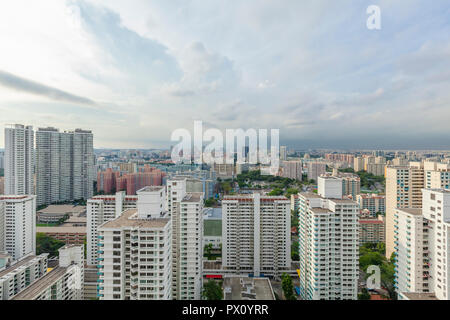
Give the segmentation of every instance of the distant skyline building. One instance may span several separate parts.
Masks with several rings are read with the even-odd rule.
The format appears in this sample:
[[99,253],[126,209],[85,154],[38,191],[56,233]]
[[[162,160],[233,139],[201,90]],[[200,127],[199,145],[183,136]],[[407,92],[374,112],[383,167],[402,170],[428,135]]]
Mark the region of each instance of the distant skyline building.
[[319,176],[326,173],[326,164],[322,162],[308,162],[307,164],[307,168],[308,172],[307,174],[308,180],[314,180],[317,184],[318,178]]
[[280,146],[280,161],[282,161],[287,160],[287,146]]
[[5,194],[10,195],[30,195],[34,194],[34,131],[32,126],[26,126],[19,124],[14,124],[5,126],[5,153],[4,157],[5,175]]
[[154,167],[145,164],[138,172],[121,174],[119,171],[115,171],[111,168],[108,168],[104,171],[97,172],[97,192],[103,192],[107,194],[118,191],[126,190],[127,195],[135,195],[136,191],[146,186],[159,186],[163,184],[163,180],[166,175],[166,173]]
[[95,162],[93,148],[93,137],[92,132],[80,129],[70,132],[59,132],[59,129],[51,127],[39,128],[36,132],[36,173],[37,205],[50,204],[55,202],[90,198],[93,194],[93,183],[95,179]]
[[302,165],[301,161],[281,161],[282,172],[282,176],[286,178],[300,180],[301,182],[302,178]]

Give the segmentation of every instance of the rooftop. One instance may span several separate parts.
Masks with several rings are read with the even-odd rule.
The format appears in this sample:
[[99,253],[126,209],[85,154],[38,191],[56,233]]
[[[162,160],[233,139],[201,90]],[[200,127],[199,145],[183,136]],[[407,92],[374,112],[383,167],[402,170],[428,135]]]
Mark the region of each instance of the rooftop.
[[159,191],[165,188],[163,187],[165,186],[147,186],[143,188],[142,188],[136,192],[150,192]]
[[169,218],[142,219],[137,219],[137,209],[129,209],[125,211],[121,216],[113,220],[107,222],[102,225],[101,224],[101,228],[113,228],[130,227],[153,228],[161,228],[165,227],[170,220]]
[[420,293],[406,292],[402,292],[402,294],[410,300],[439,300],[435,295],[434,293]]
[[65,267],[57,267],[52,270],[36,281],[28,287],[15,296],[14,295],[13,300],[32,300],[50,286],[63,276],[66,272],[67,268]]
[[422,209],[414,208],[403,208],[401,209],[397,208],[398,211],[400,211],[413,215],[422,215]]
[[222,208],[218,207],[219,208],[216,208],[206,207],[203,212],[204,216],[204,220],[221,220],[222,218]]
[[182,202],[197,202],[201,201],[203,193],[199,192],[189,192],[191,193],[187,193],[187,195],[183,198]]
[[49,206],[43,209],[38,211],[38,213],[43,214],[57,214],[76,213],[80,213],[85,211],[87,207],[83,206],[63,205],[49,205]]
[[331,213],[332,211],[328,209],[316,207],[311,208],[309,209],[315,213]]
[[223,282],[224,292],[224,300],[275,300],[274,294],[269,280],[268,278],[260,278],[238,277],[225,277]]
[[36,227],[36,232],[39,233],[81,233],[85,234],[86,232],[86,227],[81,227],[63,226],[56,226],[52,227]]
[[38,257],[39,256],[34,255],[30,255],[15,263],[6,269],[0,272],[0,278],[4,276],[18,268],[25,265],[30,262],[34,259]]

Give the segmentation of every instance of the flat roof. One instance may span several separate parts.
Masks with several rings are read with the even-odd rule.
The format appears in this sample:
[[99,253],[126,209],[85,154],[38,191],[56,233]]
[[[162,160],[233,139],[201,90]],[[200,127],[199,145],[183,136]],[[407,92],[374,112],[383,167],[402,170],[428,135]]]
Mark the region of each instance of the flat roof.
[[41,210],[37,211],[38,213],[43,214],[50,214],[69,213],[73,213],[75,212],[80,213],[86,210],[86,206],[82,206],[64,205],[49,205],[49,206]]
[[147,186],[145,187],[144,187],[138,190],[137,192],[150,192],[159,191],[163,189],[165,187],[161,186]]
[[405,292],[400,293],[410,300],[439,300],[434,293],[423,293]]
[[[261,278],[239,277],[224,277],[223,285],[224,289],[224,296],[225,300],[249,300],[244,296],[243,298],[243,293],[245,294],[247,292],[245,287],[241,283],[241,279],[245,284],[249,284],[253,283],[253,287],[255,295],[255,299],[250,300],[275,300],[274,294],[271,286],[269,278]],[[226,295],[226,291],[227,287],[231,289],[231,298],[227,299]]]
[[129,209],[124,211],[121,216],[113,220],[109,221],[105,223],[100,227],[105,228],[110,228],[131,227],[154,228],[161,228],[165,226],[171,220],[168,218],[142,219],[137,219],[137,209]]
[[314,207],[309,209],[315,213],[331,213],[332,211],[328,209],[318,207]]
[[315,193],[311,192],[302,192],[298,195],[300,195],[306,198],[322,198],[321,196]]
[[208,236],[221,237],[222,235],[222,220],[215,220],[209,219],[205,219],[203,220],[204,226],[204,236]]
[[15,296],[14,295],[13,300],[31,300],[41,293],[50,286],[63,276],[66,272],[67,268],[65,267],[56,267],[42,277],[35,281],[35,282]]
[[204,216],[204,220],[221,220],[222,218],[222,208],[220,207],[206,207],[203,212]]
[[28,256],[17,262],[6,269],[0,272],[0,278],[4,276],[18,268],[25,265],[31,261],[40,256],[32,255],[30,256]]
[[36,231],[37,233],[41,232],[42,233],[86,233],[86,227],[82,226],[82,227],[62,226],[56,226],[54,227],[36,227]]
[[422,215],[422,209],[414,208],[396,208],[396,210],[400,211],[413,215]]
[[199,192],[189,192],[191,193],[187,193],[187,195],[183,198],[182,202],[197,202],[201,201],[203,193]]

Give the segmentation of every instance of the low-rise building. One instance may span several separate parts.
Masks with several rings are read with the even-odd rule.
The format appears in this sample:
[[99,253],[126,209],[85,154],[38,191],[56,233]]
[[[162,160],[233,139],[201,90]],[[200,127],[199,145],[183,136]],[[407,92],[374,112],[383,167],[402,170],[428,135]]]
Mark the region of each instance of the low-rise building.
[[0,272],[0,300],[9,300],[28,287],[46,274],[48,262],[48,254],[46,253],[38,256],[32,255],[28,255],[17,261],[13,261],[7,268]]
[[81,300],[83,296],[84,274],[84,246],[66,246],[59,249],[59,265],[51,270],[13,297],[13,300]]
[[57,226],[53,227],[37,227],[36,230],[37,233],[43,233],[50,237],[64,242],[68,245],[84,245],[86,238],[86,227]]
[[226,276],[223,281],[224,300],[276,300],[269,278],[262,278],[231,276]]
[[363,218],[359,220],[359,239],[360,245],[367,243],[384,243],[385,239],[385,222],[384,218],[381,214],[378,218]]

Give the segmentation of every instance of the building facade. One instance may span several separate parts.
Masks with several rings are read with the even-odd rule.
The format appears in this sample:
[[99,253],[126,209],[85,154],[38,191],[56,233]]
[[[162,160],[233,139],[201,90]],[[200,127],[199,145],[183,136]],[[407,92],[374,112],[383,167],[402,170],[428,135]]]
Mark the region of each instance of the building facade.
[[29,254],[35,254],[36,250],[36,197],[33,195],[27,195],[17,196],[12,195],[6,196],[0,196],[0,220],[3,220],[3,244],[4,250],[10,254],[14,260],[18,260]]
[[5,178],[4,189],[6,195],[30,195],[34,194],[34,142],[34,131],[32,126],[26,126],[18,124],[7,125],[5,129],[5,151],[4,160]]
[[224,269],[234,271],[238,274],[252,274],[256,277],[262,275],[272,275],[279,276],[284,271],[290,269],[291,258],[290,251],[290,202],[286,197],[267,196],[254,193],[250,195],[225,196],[222,202],[222,238],[223,242],[222,253],[222,264]]
[[359,269],[359,226],[358,219],[359,207],[356,202],[344,199],[327,199],[313,193],[300,193],[299,222],[300,294],[303,300],[357,300]]
[[115,195],[109,195],[95,196],[87,201],[87,265],[97,265],[98,235],[98,228],[101,224],[119,217],[125,210],[137,208],[137,196],[127,196],[124,191],[115,193]]

